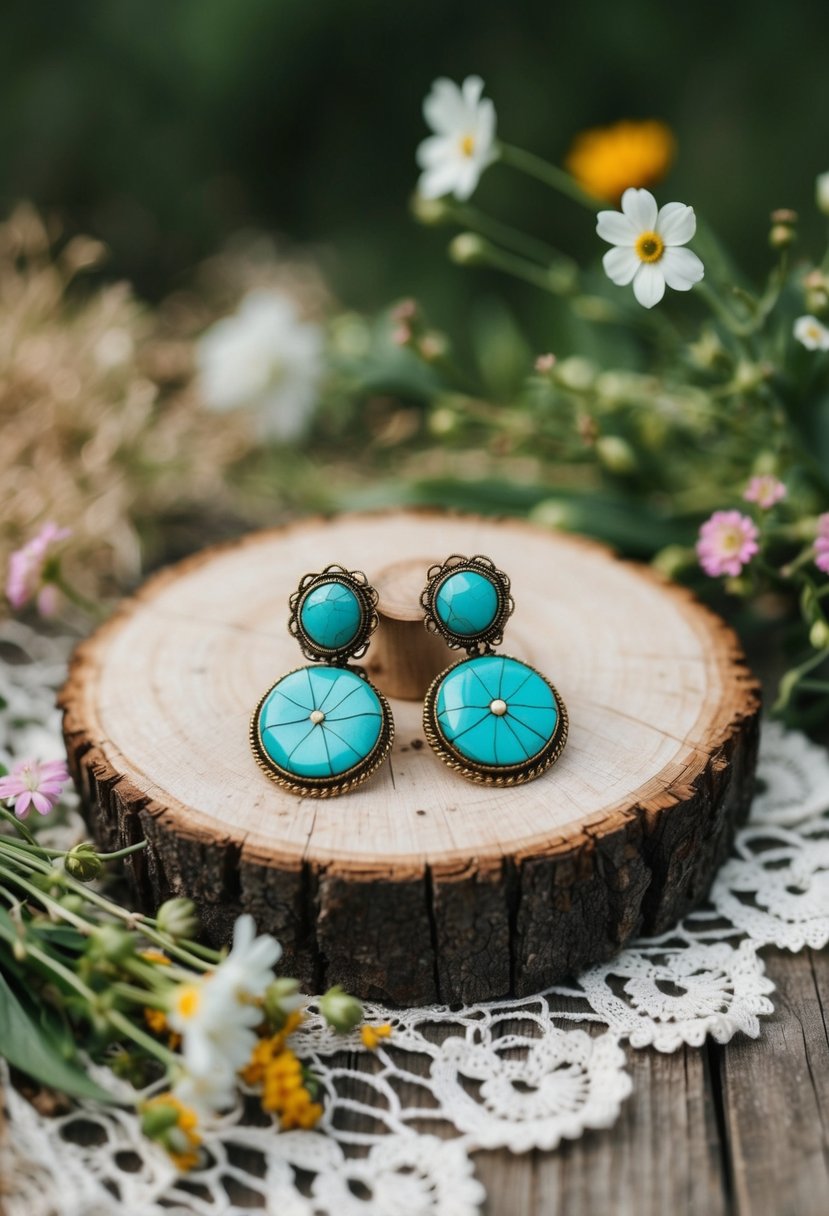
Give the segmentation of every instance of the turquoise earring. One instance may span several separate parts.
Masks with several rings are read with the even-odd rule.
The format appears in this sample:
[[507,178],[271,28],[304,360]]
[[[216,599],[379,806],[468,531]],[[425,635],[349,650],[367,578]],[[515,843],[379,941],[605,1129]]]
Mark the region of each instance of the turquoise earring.
[[454,555],[428,571],[428,583],[421,596],[427,630],[441,636],[452,649],[466,648],[467,656],[437,676],[425,696],[423,721],[427,740],[444,763],[471,780],[496,785],[513,785],[537,778],[558,759],[567,741],[568,714],[559,694],[546,677],[522,661],[493,651],[502,642],[504,627],[514,608],[508,577],[486,557]]
[[249,741],[256,761],[269,777],[294,794],[321,797],[345,793],[368,778],[383,763],[391,748],[395,729],[387,699],[369,682],[361,668],[347,666],[348,660],[361,657],[367,650],[371,634],[377,626],[377,593],[362,573],[331,564],[318,574],[306,574],[290,600],[289,630],[312,663],[285,674],[263,695],[252,717]]

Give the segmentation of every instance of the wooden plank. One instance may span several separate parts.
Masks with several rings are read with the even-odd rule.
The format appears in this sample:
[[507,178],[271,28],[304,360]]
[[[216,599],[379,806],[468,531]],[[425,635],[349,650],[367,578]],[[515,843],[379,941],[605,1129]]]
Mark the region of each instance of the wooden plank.
[[635,1087],[613,1129],[594,1131],[550,1154],[536,1153],[517,1159],[504,1152],[479,1155],[476,1159],[477,1173],[489,1193],[484,1211],[492,1216],[508,1212],[513,1216],[599,1216],[663,1216],[667,1213],[682,1213],[691,1216],[720,1216],[728,1211],[720,1157],[720,1145],[705,1053],[689,1048],[671,1055],[628,1049],[626,1056]]
[[777,985],[774,1016],[764,1020],[762,1038],[757,1042],[738,1037],[721,1050],[723,1109],[737,1216],[825,1216],[829,1208],[829,1042],[826,1023],[829,1018],[829,954],[808,951],[792,956],[778,951],[766,957],[768,971]]

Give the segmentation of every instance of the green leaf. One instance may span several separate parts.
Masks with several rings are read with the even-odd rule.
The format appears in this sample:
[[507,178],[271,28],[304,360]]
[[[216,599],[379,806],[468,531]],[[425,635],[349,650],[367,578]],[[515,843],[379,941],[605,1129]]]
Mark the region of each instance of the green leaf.
[[4,974],[0,970],[0,1025],[3,1029],[0,1051],[9,1063],[35,1080],[74,1097],[92,1099],[106,1103],[118,1101],[115,1097],[89,1077],[81,1065],[65,1055],[61,1048],[61,1039],[66,1045],[67,1039],[42,1010],[27,1009],[10,987]]

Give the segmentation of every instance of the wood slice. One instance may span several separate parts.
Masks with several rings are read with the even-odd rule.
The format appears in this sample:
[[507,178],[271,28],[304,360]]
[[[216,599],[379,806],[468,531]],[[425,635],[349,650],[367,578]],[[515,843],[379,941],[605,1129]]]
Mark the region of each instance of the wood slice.
[[[396,1003],[461,1002],[536,991],[616,951],[638,932],[662,932],[702,899],[750,802],[756,756],[760,694],[733,633],[689,594],[595,544],[516,522],[400,511],[311,521],[206,550],[153,578],[77,650],[62,698],[67,753],[96,837],[113,849],[146,838],[150,846],[128,863],[136,894],[145,907],[176,893],[197,899],[209,939],[226,942],[235,916],[244,909],[284,943],[286,968],[314,992],[338,981],[354,994]],[[391,759],[358,791],[322,801],[292,796],[269,781],[248,751],[248,720],[263,691],[302,660],[286,628],[288,596],[304,574],[336,561],[398,589],[407,584],[387,569],[399,563],[427,565],[452,553],[486,554],[511,577],[516,610],[507,627],[503,652],[529,662],[553,680],[570,712],[570,738],[561,760],[538,780],[512,789],[472,784],[442,765],[424,742],[419,701],[392,699],[397,736]],[[384,675],[411,691],[410,655],[395,663],[390,637],[376,644],[382,662],[373,674],[382,689]],[[388,614],[411,640],[417,613],[390,603]]]

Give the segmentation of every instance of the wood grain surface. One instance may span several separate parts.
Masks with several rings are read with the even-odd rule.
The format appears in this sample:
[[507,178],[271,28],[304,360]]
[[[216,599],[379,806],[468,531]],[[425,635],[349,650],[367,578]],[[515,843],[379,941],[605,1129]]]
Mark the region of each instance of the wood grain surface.
[[[404,1004],[470,1001],[507,993],[529,993],[614,952],[637,931],[660,932],[702,898],[750,799],[756,752],[759,694],[733,633],[688,594],[598,546],[519,523],[409,512],[310,521],[205,551],[152,579],[78,650],[62,698],[69,760],[96,832],[109,846],[147,838],[150,848],[130,866],[135,889],[145,904],[179,893],[197,898],[211,938],[222,941],[243,907],[285,943],[289,967],[316,990],[338,981],[360,995]],[[355,793],[323,802],[296,798],[269,782],[249,756],[248,719],[263,690],[301,659],[286,627],[288,597],[304,573],[337,561],[383,583],[393,562],[432,564],[453,553],[485,553],[509,573],[517,606],[501,650],[533,664],[555,683],[570,711],[570,740],[561,760],[539,781],[511,789],[475,786],[445,768],[424,744],[418,702],[395,698],[396,743],[390,762]],[[382,688],[384,644],[378,644],[375,677]]]

